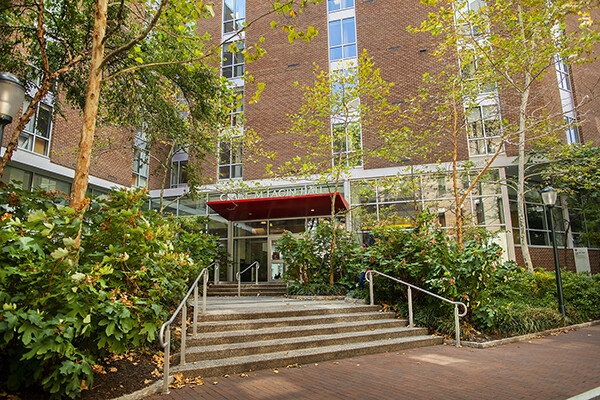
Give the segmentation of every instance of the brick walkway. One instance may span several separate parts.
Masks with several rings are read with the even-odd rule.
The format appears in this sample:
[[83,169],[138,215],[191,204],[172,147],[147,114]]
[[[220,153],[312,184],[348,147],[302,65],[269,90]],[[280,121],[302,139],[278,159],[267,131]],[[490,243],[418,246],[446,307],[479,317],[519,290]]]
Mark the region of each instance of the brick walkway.
[[487,349],[456,348],[451,346],[437,346],[376,355],[371,355],[307,365],[303,365],[299,368],[280,368],[276,374],[273,370],[250,372],[248,378],[237,375],[229,377],[207,378],[203,386],[191,385],[178,389],[172,389],[170,395],[153,395],[147,400],[236,399],[250,400],[319,399],[551,399],[566,399],[600,386],[600,325],[576,331]]

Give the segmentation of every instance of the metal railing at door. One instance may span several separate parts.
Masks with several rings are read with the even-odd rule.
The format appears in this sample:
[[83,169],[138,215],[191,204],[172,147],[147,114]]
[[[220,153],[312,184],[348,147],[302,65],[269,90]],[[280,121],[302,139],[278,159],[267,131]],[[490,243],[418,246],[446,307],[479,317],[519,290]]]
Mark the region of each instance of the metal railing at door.
[[255,275],[255,283],[258,284],[258,274],[260,266],[260,263],[257,261],[255,261],[242,271],[236,273],[236,276],[238,288],[238,297],[242,296],[241,295],[241,275],[253,267],[256,266]]

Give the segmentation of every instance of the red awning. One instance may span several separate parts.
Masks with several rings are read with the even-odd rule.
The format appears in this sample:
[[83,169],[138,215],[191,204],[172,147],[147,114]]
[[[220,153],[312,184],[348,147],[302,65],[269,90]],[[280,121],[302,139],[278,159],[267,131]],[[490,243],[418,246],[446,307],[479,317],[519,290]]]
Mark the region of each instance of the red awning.
[[286,197],[263,198],[220,201],[213,201],[207,203],[213,210],[226,219],[230,221],[237,221],[267,219],[286,218],[293,218],[315,216],[323,216],[331,214],[331,205],[332,197],[335,196],[334,203],[336,212],[349,209],[349,205],[340,193],[334,194],[321,194]]

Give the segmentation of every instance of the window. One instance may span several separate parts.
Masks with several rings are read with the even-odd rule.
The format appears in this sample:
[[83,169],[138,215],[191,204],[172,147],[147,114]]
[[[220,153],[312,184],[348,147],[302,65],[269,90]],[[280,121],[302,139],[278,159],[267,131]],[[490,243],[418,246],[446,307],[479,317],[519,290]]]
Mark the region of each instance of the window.
[[563,59],[556,55],[555,59],[556,71],[558,83],[559,88],[567,91],[571,91],[571,87],[569,70],[568,66]]
[[334,20],[329,22],[329,37],[330,57],[330,61],[351,58],[358,56],[357,55],[355,20],[354,16],[349,18]]
[[225,179],[242,178],[242,144],[239,136],[234,138],[221,140],[219,144],[219,156],[218,179]]
[[580,143],[579,130],[577,124],[576,126],[577,121],[575,119],[565,115],[564,119],[567,126],[566,132],[567,142],[569,144],[573,144]]
[[147,151],[147,137],[144,130],[140,129],[136,129],[134,144],[134,152],[132,174],[132,187],[146,187],[148,182],[149,159]]
[[502,142],[500,135],[500,120],[498,107],[495,105],[476,106],[467,111],[468,138],[469,146],[469,151],[471,155],[479,155],[494,154]]
[[[242,77],[244,74],[244,65],[245,61],[244,56],[242,52],[244,49],[244,41],[238,41],[233,43],[227,43],[223,46],[222,59],[222,75],[227,78],[231,78]],[[232,53],[232,46],[235,51]]]
[[245,0],[224,0],[223,25],[223,32],[226,33],[236,31],[243,28],[245,24]]
[[485,2],[481,0],[463,0],[463,1],[455,3],[455,23],[458,32],[463,35],[478,36],[487,31],[487,29],[480,26],[483,21],[477,14],[477,11],[481,8],[486,6]]
[[229,113],[229,125],[232,127],[243,125],[244,98],[244,87],[239,87],[235,89],[235,97],[234,101],[230,105],[231,109]]
[[333,137],[333,147],[334,165],[344,164],[344,165],[352,167],[362,166],[362,157],[361,153],[362,147],[362,141],[360,124],[357,122],[351,122],[347,124],[334,124],[332,133]]
[[354,7],[354,0],[328,0],[328,11],[333,11]]
[[[18,147],[44,156],[48,156],[52,123],[52,107],[42,102],[40,102],[35,113],[34,113],[25,127],[19,136],[19,142]],[[25,110],[29,105],[31,99],[27,98],[24,103],[23,110]]]
[[188,160],[183,160],[181,161],[173,161],[171,169],[171,188],[175,188],[179,187],[186,186],[188,182],[188,177],[187,168]]
[[[468,59],[466,57],[461,59],[461,75],[464,80],[471,81],[476,81],[477,77],[478,68],[481,62],[481,57],[479,57]],[[479,93],[485,93],[494,92],[496,89],[496,85],[492,82],[479,82]]]

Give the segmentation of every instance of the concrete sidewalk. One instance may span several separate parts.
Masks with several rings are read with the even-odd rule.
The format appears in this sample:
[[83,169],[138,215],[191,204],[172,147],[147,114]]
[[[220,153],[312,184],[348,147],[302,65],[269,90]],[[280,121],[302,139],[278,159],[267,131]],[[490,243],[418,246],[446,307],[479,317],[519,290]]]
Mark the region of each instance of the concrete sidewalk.
[[[566,399],[600,387],[600,325],[574,331],[488,349],[457,348],[445,345],[372,355],[289,368],[249,372],[247,377],[237,375],[204,379],[205,384],[200,386],[191,384],[179,389],[171,389],[170,395],[153,395],[147,400],[186,399],[260,399],[264,400],[295,399],[530,399]],[[600,398],[597,390],[578,399]]]

